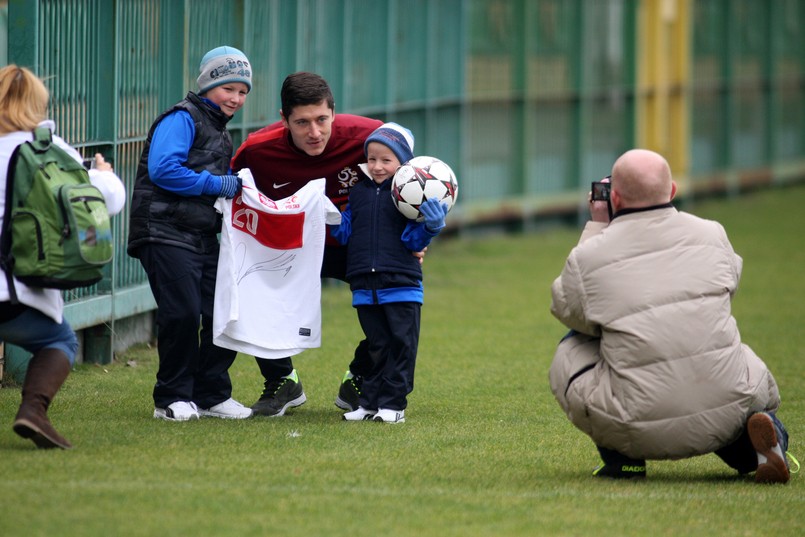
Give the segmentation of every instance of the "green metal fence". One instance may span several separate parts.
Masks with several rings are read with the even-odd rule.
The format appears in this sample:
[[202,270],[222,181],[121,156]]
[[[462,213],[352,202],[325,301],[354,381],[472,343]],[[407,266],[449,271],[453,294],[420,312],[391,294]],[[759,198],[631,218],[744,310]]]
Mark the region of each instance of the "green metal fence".
[[689,149],[692,155],[691,173],[707,181],[714,173],[753,171],[761,175],[773,175],[775,168],[794,165],[793,175],[801,175],[801,165],[805,149],[805,104],[803,94],[805,67],[805,38],[802,29],[805,22],[805,3],[797,0],[782,0],[773,2],[710,0],[694,2],[692,78],[691,84],[693,120]]
[[8,12],[7,5],[3,4],[0,7],[0,65],[7,65],[8,63],[7,45],[8,39],[8,24],[7,26]]
[[[278,119],[279,89],[284,76],[299,69],[319,72],[333,85],[337,110],[402,122],[415,132],[417,153],[440,156],[456,169],[462,194],[449,223],[460,231],[486,221],[513,220],[521,223],[544,214],[576,207],[589,182],[606,174],[615,158],[627,148],[642,146],[673,153],[672,167],[688,195],[710,188],[737,190],[747,182],[800,179],[805,176],[804,5],[800,0],[235,0],[8,0],[8,12],[0,11],[0,32],[8,32],[7,53],[0,43],[0,59],[31,67],[46,80],[52,95],[51,112],[63,137],[86,152],[102,151],[131,189],[142,145],[154,117],[194,87],[200,58],[207,50],[225,43],[244,50],[254,66],[254,87],[243,110],[229,123],[236,145],[250,132]],[[154,306],[140,264],[126,256],[127,210],[113,220],[119,247],[108,278],[97,287],[68,296],[68,318],[79,328],[103,325],[91,339],[101,346],[92,359],[109,359],[119,320],[150,310]],[[664,45],[673,57],[666,67],[657,63]],[[661,137],[666,145],[651,147]]]

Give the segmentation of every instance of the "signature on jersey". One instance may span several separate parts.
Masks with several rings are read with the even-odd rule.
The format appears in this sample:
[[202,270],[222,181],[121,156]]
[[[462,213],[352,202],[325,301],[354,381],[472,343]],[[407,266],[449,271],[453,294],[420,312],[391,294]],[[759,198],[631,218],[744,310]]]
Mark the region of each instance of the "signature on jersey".
[[234,248],[234,258],[237,266],[236,281],[239,287],[244,279],[249,275],[259,272],[275,272],[281,278],[287,276],[293,268],[293,263],[296,257],[296,253],[284,252],[272,258],[254,263],[249,266],[245,266],[246,252],[247,247],[245,243],[237,243]]

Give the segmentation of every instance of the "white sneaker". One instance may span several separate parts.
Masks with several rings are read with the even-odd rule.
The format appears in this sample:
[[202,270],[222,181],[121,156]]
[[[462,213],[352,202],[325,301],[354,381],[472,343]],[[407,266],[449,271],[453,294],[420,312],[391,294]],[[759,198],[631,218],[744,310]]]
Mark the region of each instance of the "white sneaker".
[[359,421],[370,420],[376,415],[377,411],[375,410],[370,410],[363,407],[359,406],[355,411],[348,412],[343,415],[343,419],[347,421]]
[[246,407],[232,398],[228,399],[207,409],[200,409],[199,413],[201,417],[213,417],[227,419],[245,419],[251,417],[253,412],[251,408]]
[[192,402],[181,401],[177,401],[167,406],[165,409],[159,408],[154,408],[154,418],[170,421],[185,421],[199,419],[200,416],[196,405]]
[[388,423],[405,423],[404,410],[400,410],[384,409],[382,408],[377,411],[375,415],[372,419],[376,421]]

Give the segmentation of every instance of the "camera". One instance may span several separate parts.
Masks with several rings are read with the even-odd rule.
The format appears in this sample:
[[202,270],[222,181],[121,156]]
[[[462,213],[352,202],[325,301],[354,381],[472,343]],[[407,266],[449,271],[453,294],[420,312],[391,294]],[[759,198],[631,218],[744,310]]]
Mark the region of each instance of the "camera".
[[84,168],[88,170],[93,169],[96,167],[96,161],[95,157],[90,157],[92,158],[87,158],[83,159],[83,164]]
[[611,182],[605,182],[598,181],[592,182],[591,189],[591,201],[610,201],[611,186]]

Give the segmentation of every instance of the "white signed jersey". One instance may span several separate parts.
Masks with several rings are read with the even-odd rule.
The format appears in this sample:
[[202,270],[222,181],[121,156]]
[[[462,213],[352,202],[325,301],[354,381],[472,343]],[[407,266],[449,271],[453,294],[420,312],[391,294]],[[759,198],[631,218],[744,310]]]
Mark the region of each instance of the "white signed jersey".
[[321,286],[320,275],[327,224],[339,224],[341,217],[339,211],[325,195],[325,179],[312,180],[292,196],[276,201],[268,198],[256,189],[250,170],[244,169],[238,172],[243,181],[242,193],[231,200],[220,198],[215,206],[224,215],[217,275],[213,328],[213,340],[216,345],[263,358],[274,359],[288,357],[321,345]]

